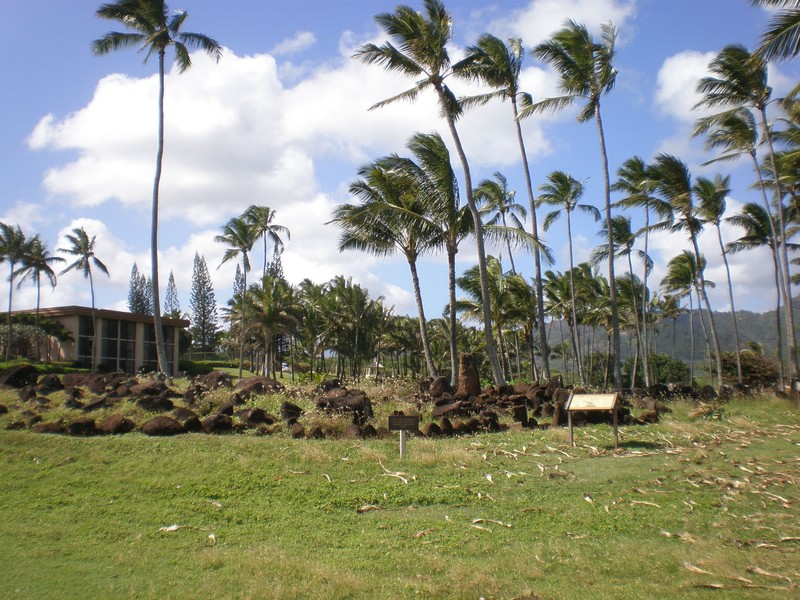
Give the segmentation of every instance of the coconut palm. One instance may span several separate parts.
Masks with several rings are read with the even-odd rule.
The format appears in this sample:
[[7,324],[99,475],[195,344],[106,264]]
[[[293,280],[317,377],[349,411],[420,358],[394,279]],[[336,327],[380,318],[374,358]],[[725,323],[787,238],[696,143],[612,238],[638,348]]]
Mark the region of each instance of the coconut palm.
[[413,178],[420,191],[422,201],[427,209],[413,216],[435,232],[446,252],[448,265],[449,311],[450,360],[451,384],[456,388],[458,376],[457,317],[455,309],[456,297],[456,257],[461,241],[473,232],[474,226],[468,207],[459,206],[459,192],[457,180],[451,164],[449,151],[439,134],[426,134],[416,133],[409,141],[406,146],[413,155],[415,160],[393,156],[389,158],[387,164],[402,170]]
[[77,257],[75,261],[62,270],[59,275],[64,274],[72,270],[80,271],[85,278],[89,280],[90,290],[93,335],[92,335],[91,364],[92,373],[95,369],[97,341],[97,322],[93,281],[92,266],[110,277],[107,267],[95,254],[96,235],[90,238],[83,227],[73,228],[72,233],[65,236],[70,244],[70,248],[59,248],[58,251]]
[[361,203],[339,205],[334,209],[332,222],[342,229],[339,245],[339,251],[354,249],[385,257],[397,251],[402,253],[408,262],[418,313],[420,330],[429,376],[436,377],[436,371],[431,352],[417,269],[418,256],[429,251],[441,241],[435,230],[423,218],[427,208],[423,200],[423,193],[411,172],[395,168],[398,161],[390,159],[387,163],[379,160],[364,166],[358,172],[360,178],[350,185],[349,190]]
[[282,235],[286,236],[287,240],[290,239],[290,231],[284,226],[274,223],[275,211],[266,206],[251,205],[244,212],[242,216],[249,224],[253,229],[256,237],[261,237],[263,241],[263,247],[264,257],[262,278],[267,276],[267,265],[268,241],[272,243],[274,252],[280,251],[284,246]]
[[[776,288],[780,287],[779,282],[781,270],[778,243],[773,233],[774,227],[773,216],[756,203],[746,203],[739,213],[728,217],[724,220],[738,227],[744,232],[742,236],[726,245],[729,251],[735,253],[742,251],[764,247],[769,247],[773,258],[773,265]],[[785,377],[783,362],[783,344],[781,322],[781,293],[776,293],[776,320],[777,346],[780,368],[780,382],[782,386]]]
[[[549,39],[534,48],[533,55],[553,67],[559,76],[559,90],[562,95],[542,100],[522,110],[519,117],[523,118],[535,112],[561,109],[577,102],[585,102],[578,114],[577,119],[581,124],[594,118],[598,130],[604,179],[605,201],[605,216],[609,234],[609,256],[614,256],[611,219],[611,186],[604,130],[600,106],[601,97],[614,87],[617,72],[613,65],[615,54],[616,29],[610,22],[602,25],[600,42],[595,41],[585,25],[569,20],[564,27]],[[614,361],[613,370],[615,386],[621,387],[620,346],[617,295],[614,271],[614,261],[608,261],[608,278],[610,285],[609,307],[611,314]]]
[[713,74],[702,79],[696,88],[702,98],[696,107],[705,107],[713,109],[732,110],[743,108],[751,108],[759,114],[762,137],[768,151],[769,163],[774,177],[773,182],[775,193],[774,203],[778,220],[777,230],[784,285],[784,307],[790,352],[790,358],[794,377],[800,373],[800,359],[797,354],[794,313],[791,290],[789,261],[786,240],[787,225],[783,205],[783,189],[774,149],[772,127],[767,115],[767,108],[771,101],[772,88],[768,84],[768,72],[766,62],[758,56],[752,54],[742,45],[728,45],[709,63],[709,71]]
[[474,224],[483,308],[486,349],[492,369],[492,375],[496,384],[503,383],[502,370],[498,359],[489,315],[491,311],[488,287],[489,286],[481,218],[474,198],[470,167],[456,127],[456,121],[462,113],[462,107],[445,81],[453,72],[451,61],[447,47],[452,37],[452,19],[440,0],[424,0],[424,10],[422,14],[407,6],[398,6],[394,13],[383,13],[376,15],[375,19],[392,40],[379,46],[371,43],[364,45],[356,53],[354,57],[368,64],[377,64],[410,77],[419,77],[417,83],[411,88],[376,104],[372,108],[380,107],[399,100],[413,101],[419,94],[427,89],[433,89],[437,95],[441,112],[447,123],[463,169],[466,199]]
[[300,319],[300,306],[296,291],[284,278],[264,276],[261,286],[253,285],[247,298],[256,335],[263,340],[264,360],[263,371],[265,375],[270,376],[270,371],[274,372],[276,361],[273,343],[278,335],[293,335]]
[[667,227],[673,231],[682,231],[686,233],[693,249],[696,269],[698,294],[701,304],[698,308],[701,312],[702,323],[702,304],[705,304],[708,314],[709,328],[714,351],[718,386],[722,386],[722,359],[714,316],[706,290],[704,275],[705,262],[701,256],[698,243],[698,238],[703,228],[704,224],[694,198],[690,172],[686,164],[677,157],[663,153],[658,155],[651,169],[651,175],[655,182],[656,189],[663,199],[669,203],[672,210],[671,218],[661,223],[660,227]]
[[57,282],[56,274],[50,264],[66,261],[62,257],[50,256],[46,243],[44,243],[37,234],[30,241],[28,250],[22,258],[22,266],[15,272],[19,279],[18,287],[27,279],[31,280],[36,287],[37,292],[36,301],[35,323],[37,330],[37,359],[41,361],[39,326],[40,299],[41,281],[43,274],[53,289]]
[[774,7],[781,10],[775,12],[762,35],[756,54],[765,61],[778,60],[786,60],[796,57],[800,49],[800,7],[796,0],[751,0],[752,4],[768,7]]
[[13,289],[14,281],[17,275],[15,269],[16,265],[24,260],[25,256],[29,254],[31,249],[31,240],[27,239],[24,233],[18,225],[13,226],[0,222],[0,262],[8,261],[9,265],[9,290],[7,324],[8,328],[7,333],[7,341],[5,353],[5,360],[9,361],[12,344],[12,335],[11,316]]
[[188,15],[185,11],[170,12],[165,0],[118,0],[117,2],[104,4],[95,12],[97,17],[121,22],[130,32],[110,32],[93,42],[93,50],[96,55],[104,55],[116,50],[134,48],[138,51],[146,50],[145,62],[154,54],[158,56],[159,74],[158,118],[158,139],[151,211],[151,256],[153,295],[153,310],[157,358],[160,370],[166,373],[168,369],[161,319],[158,261],[158,222],[159,194],[164,148],[164,105],[166,49],[170,46],[174,48],[178,72],[182,73],[191,66],[190,49],[200,48],[218,62],[221,55],[221,47],[216,41],[205,35],[180,31]]
[[[705,259],[701,258],[699,265],[694,253],[685,250],[670,260],[667,266],[667,272],[661,283],[664,292],[674,297],[679,301],[684,298],[689,298],[689,306],[690,362],[689,385],[694,380],[694,352],[695,348],[694,337],[694,314],[692,296],[692,291],[696,291],[699,298],[700,294],[698,283],[705,265]],[[703,331],[706,338],[706,343],[709,353],[708,339],[701,311],[700,315]],[[705,281],[703,285],[711,283]]]
[[723,241],[721,229],[721,222],[726,209],[726,198],[730,193],[730,177],[717,174],[714,180],[702,177],[697,178],[693,190],[699,202],[698,209],[698,216],[707,223],[712,223],[715,227],[722,257],[725,266],[728,286],[728,293],[731,306],[732,327],[736,349],[737,383],[742,384],[741,352],[732,282],[726,249]]
[[515,202],[515,191],[508,189],[508,183],[506,177],[499,172],[495,172],[493,178],[482,180],[474,191],[474,196],[479,205],[479,211],[482,217],[486,217],[485,225],[495,227],[499,226],[498,234],[505,242],[508,253],[512,273],[516,274],[516,269],[511,248],[511,241],[512,237],[510,229],[522,231],[524,226],[521,220],[527,218],[527,211],[520,205]]
[[588,204],[578,204],[585,190],[583,183],[576,180],[570,175],[562,171],[553,171],[547,178],[548,182],[539,186],[540,195],[537,200],[537,207],[547,204],[562,207],[547,214],[543,223],[543,228],[546,232],[550,227],[561,215],[563,209],[567,225],[569,260],[570,269],[569,273],[572,321],[576,328],[572,337],[573,348],[581,385],[585,385],[585,380],[579,348],[575,294],[573,251],[571,215],[576,209],[588,215],[598,221],[601,217],[600,212],[595,206]]
[[[626,160],[617,171],[617,179],[612,186],[612,190],[623,193],[624,197],[615,203],[615,206],[625,209],[636,208],[643,208],[645,213],[645,223],[635,236],[643,235],[644,241],[643,257],[649,257],[649,239],[651,210],[662,219],[668,218],[671,212],[669,204],[654,194],[655,184],[650,175],[649,166],[637,155]],[[643,291],[647,293],[650,267],[647,266],[649,258],[643,262]],[[642,322],[646,325],[649,321],[647,313],[650,304],[642,297],[641,308]],[[648,352],[643,353],[646,382],[649,375],[649,359]],[[648,348],[648,328],[645,326],[642,331],[642,339],[644,347]]]
[[488,93],[462,99],[462,105],[466,108],[475,105],[482,105],[493,99],[509,100],[521,155],[531,218],[531,228],[534,244],[533,252],[534,256],[536,299],[538,315],[539,338],[542,350],[542,367],[545,379],[550,379],[549,356],[545,326],[542,273],[542,265],[535,199],[528,160],[519,115],[519,105],[528,106],[532,103],[530,95],[519,91],[519,78],[525,51],[519,38],[510,38],[507,44],[491,34],[482,34],[476,45],[467,48],[467,56],[457,71],[460,75],[477,80],[494,89]]
[[239,338],[239,378],[242,377],[243,367],[244,347],[246,331],[247,295],[247,274],[250,270],[249,254],[257,238],[256,230],[242,217],[233,217],[223,228],[223,233],[214,237],[215,242],[224,244],[228,247],[225,252],[219,266],[231,260],[241,257],[241,261],[243,277],[240,326]]

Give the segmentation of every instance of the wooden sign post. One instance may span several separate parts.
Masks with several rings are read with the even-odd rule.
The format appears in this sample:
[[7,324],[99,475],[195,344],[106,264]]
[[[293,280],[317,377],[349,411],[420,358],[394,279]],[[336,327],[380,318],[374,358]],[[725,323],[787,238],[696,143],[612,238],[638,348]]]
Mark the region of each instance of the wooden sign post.
[[614,448],[618,449],[618,422],[617,405],[618,393],[604,394],[576,394],[572,393],[567,403],[566,408],[568,415],[569,433],[571,446],[575,446],[574,439],[572,413],[578,411],[608,411],[612,413],[613,417],[614,439]]
[[419,428],[419,416],[395,415],[390,415],[388,418],[389,431],[400,431],[400,459],[404,458],[405,454],[406,438],[406,431],[417,431]]

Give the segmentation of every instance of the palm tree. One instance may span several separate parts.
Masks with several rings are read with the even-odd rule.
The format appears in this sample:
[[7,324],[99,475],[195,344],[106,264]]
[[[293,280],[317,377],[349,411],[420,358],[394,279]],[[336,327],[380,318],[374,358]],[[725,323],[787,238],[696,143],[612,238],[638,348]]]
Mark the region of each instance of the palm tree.
[[399,250],[407,260],[411,274],[428,374],[435,378],[436,370],[431,353],[417,269],[418,257],[431,249],[441,241],[435,230],[429,226],[422,217],[426,210],[422,193],[412,173],[393,168],[398,163],[391,160],[387,162],[377,161],[364,166],[359,171],[360,178],[350,185],[350,193],[360,200],[361,204],[343,204],[334,209],[332,223],[336,223],[342,230],[339,245],[339,251],[351,249],[364,251],[380,256],[385,256]]
[[[660,283],[666,293],[674,297],[679,301],[686,296],[689,300],[689,307],[690,357],[689,385],[694,380],[694,315],[692,297],[692,291],[696,290],[699,298],[700,294],[698,282],[705,264],[705,260],[701,258],[699,266],[694,253],[685,250],[678,255],[672,258],[667,265],[667,273]],[[700,315],[702,327],[705,335],[705,327],[701,311]],[[708,339],[706,334],[706,343],[708,349]]]
[[456,299],[456,257],[461,241],[473,232],[474,227],[468,207],[460,207],[458,183],[451,164],[449,151],[439,134],[426,134],[416,133],[406,145],[416,160],[392,156],[387,163],[409,174],[415,181],[421,194],[421,200],[425,205],[425,211],[413,216],[419,219],[436,234],[445,249],[448,264],[450,360],[451,384],[456,388],[458,377],[457,320],[455,307]]
[[764,61],[779,60],[786,60],[796,57],[800,48],[800,8],[796,0],[751,0],[752,4],[782,9],[774,14],[762,35],[756,54]]
[[[620,307],[625,302],[631,307],[631,316],[637,342],[637,356],[642,355],[646,386],[650,385],[649,380],[646,335],[647,326],[646,309],[640,315],[639,308],[640,304],[649,304],[647,299],[648,291],[642,280],[636,278],[633,270],[632,255],[635,254],[643,261],[645,278],[652,268],[652,261],[644,251],[633,249],[636,238],[631,226],[631,219],[622,215],[615,215],[612,219],[614,245],[617,250],[617,257],[626,257],[628,264],[628,282],[626,291],[628,295],[623,302],[622,295],[620,291]],[[594,249],[590,257],[590,262],[595,266],[608,258],[608,248],[605,244]],[[599,233],[600,238],[608,239],[608,235],[604,224]],[[630,293],[635,290],[640,291],[642,295],[641,299],[630,297]],[[640,354],[639,341],[644,349]]]
[[[610,22],[601,26],[601,41],[595,41],[586,26],[570,20],[565,27],[532,50],[535,56],[555,68],[559,76],[559,89],[563,95],[545,99],[526,108],[520,114],[521,119],[537,111],[558,110],[579,101],[586,101],[576,117],[579,123],[587,122],[594,117],[598,130],[605,186],[605,215],[608,232],[609,257],[614,255],[611,219],[611,188],[604,129],[600,108],[601,96],[613,89],[617,72],[613,65],[615,51],[616,29]],[[621,387],[619,322],[617,304],[617,294],[614,271],[614,262],[610,260],[608,264],[608,280],[610,284],[610,304],[614,361],[613,372],[615,386]]]
[[703,96],[697,107],[718,108],[732,110],[743,108],[751,108],[759,114],[763,140],[766,144],[771,168],[774,177],[775,201],[778,224],[777,230],[784,284],[784,304],[793,376],[800,374],[800,358],[798,357],[791,287],[788,283],[790,279],[790,272],[786,237],[787,225],[783,205],[783,195],[782,184],[774,150],[772,128],[767,115],[767,108],[771,100],[772,89],[768,84],[767,64],[759,56],[751,54],[742,45],[728,45],[709,63],[709,71],[713,74],[700,80],[696,90]]
[[467,108],[473,105],[482,105],[495,98],[502,100],[509,99],[523,165],[531,217],[531,228],[534,244],[533,252],[534,256],[536,299],[538,315],[539,338],[542,350],[542,366],[545,379],[550,379],[549,356],[545,323],[541,258],[537,216],[531,176],[519,115],[519,103],[526,107],[532,103],[530,95],[519,91],[519,79],[523,58],[525,53],[520,38],[510,38],[507,44],[491,34],[482,34],[475,46],[467,48],[467,57],[457,71],[461,75],[479,80],[495,90],[478,96],[462,99],[462,105]]
[[77,257],[77,259],[60,272],[60,275],[73,270],[81,271],[83,276],[89,280],[90,288],[93,333],[92,337],[91,362],[91,371],[95,370],[97,339],[97,321],[93,283],[92,266],[110,277],[107,267],[95,254],[96,235],[90,238],[83,227],[73,228],[72,233],[65,236],[70,244],[70,248],[59,248],[58,251]]
[[295,289],[282,278],[269,276],[264,276],[261,286],[252,286],[247,298],[257,334],[264,342],[264,375],[269,376],[274,370],[276,362],[274,352],[273,342],[278,335],[293,335],[300,319],[300,306]]
[[224,244],[228,247],[223,256],[220,266],[226,262],[241,256],[242,263],[243,279],[241,305],[239,363],[239,378],[242,378],[245,336],[246,332],[246,320],[247,272],[251,269],[248,254],[252,249],[258,235],[253,227],[242,217],[233,217],[223,228],[223,233],[214,237],[216,242]]
[[725,246],[723,241],[721,229],[721,222],[726,209],[726,198],[730,193],[730,177],[717,174],[714,180],[702,177],[697,178],[693,190],[699,201],[698,214],[702,220],[715,226],[721,253],[726,271],[733,329],[734,341],[736,349],[737,383],[742,384],[741,352],[733,290],[731,275]]
[[[573,249],[571,219],[571,214],[576,209],[589,215],[596,221],[601,220],[600,212],[594,205],[578,203],[584,192],[584,185],[563,171],[554,171],[547,177],[548,182],[538,187],[542,193],[537,200],[537,207],[547,204],[561,206],[566,216],[568,238],[570,290],[572,321],[576,328],[572,337],[573,348],[581,385],[585,385],[585,376],[583,371],[579,348],[580,343],[578,338],[574,275]],[[543,225],[545,232],[561,215],[561,209],[556,209],[546,215]]]
[[[508,189],[508,183],[506,177],[499,172],[495,172],[493,180],[487,179],[480,182],[474,192],[475,199],[480,204],[479,211],[481,215],[487,217],[486,226],[499,227],[497,231],[499,237],[505,241],[512,273],[516,274],[516,270],[511,249],[511,240],[510,229],[524,230],[524,226],[521,220],[526,218],[527,212],[523,207],[515,202],[515,191]],[[512,225],[508,225],[509,220]]]
[[154,54],[158,55],[159,73],[158,121],[158,141],[152,199],[151,220],[151,256],[153,295],[153,310],[156,347],[159,369],[163,372],[169,372],[161,322],[160,297],[158,267],[158,219],[159,193],[164,147],[164,92],[166,50],[170,46],[174,47],[178,72],[183,73],[192,65],[188,49],[198,48],[203,50],[217,62],[221,56],[221,47],[216,41],[205,35],[179,31],[188,15],[185,11],[170,12],[164,0],[119,0],[114,3],[103,4],[96,12],[97,17],[120,22],[133,32],[110,32],[92,43],[95,55],[104,55],[116,50],[134,48],[138,51],[146,50],[145,62]]
[[16,276],[20,277],[18,288],[27,279],[31,279],[37,290],[35,320],[37,331],[37,360],[41,360],[39,322],[41,279],[43,274],[54,289],[57,281],[55,272],[50,265],[59,262],[65,262],[64,258],[50,255],[46,245],[37,234],[30,241],[29,248],[22,260],[22,265],[16,272]]
[[284,226],[274,223],[275,211],[265,206],[251,205],[244,212],[242,216],[249,224],[252,228],[256,237],[261,237],[263,241],[264,257],[262,278],[267,275],[267,245],[268,241],[272,242],[273,249],[277,252],[285,246],[281,235],[285,235],[287,239],[290,239],[290,231]]
[[8,325],[7,336],[7,341],[5,353],[5,360],[9,362],[12,343],[12,331],[11,320],[12,298],[14,280],[17,275],[15,268],[16,264],[24,260],[25,256],[29,254],[31,241],[26,238],[19,225],[13,226],[0,222],[0,262],[9,261],[9,290],[7,324]]
[[[698,296],[705,305],[708,312],[710,333],[715,355],[718,387],[722,385],[722,359],[714,316],[706,290],[704,275],[705,262],[702,258],[698,243],[698,237],[705,225],[694,201],[690,172],[686,164],[675,156],[660,153],[651,169],[651,173],[656,185],[656,189],[672,208],[672,217],[658,226],[668,227],[673,231],[684,231],[688,236],[694,252],[694,263],[697,270],[697,280]],[[702,303],[699,307],[702,323]]]
[[[774,274],[776,288],[780,288],[780,255],[777,240],[773,233],[774,227],[773,216],[756,203],[747,203],[738,214],[725,218],[726,222],[733,224],[743,230],[744,234],[739,238],[729,243],[726,248],[732,253],[763,247],[769,247],[772,253]],[[776,321],[777,343],[780,371],[780,384],[783,385],[784,380],[783,349],[781,323],[781,294],[776,292]]]
[[394,13],[381,13],[374,18],[397,45],[387,42],[380,46],[371,43],[363,46],[356,52],[355,57],[369,64],[377,64],[411,77],[420,77],[413,87],[399,94],[375,104],[372,108],[378,108],[399,100],[413,101],[422,91],[431,88],[436,92],[442,113],[447,123],[463,169],[466,198],[474,224],[484,317],[484,332],[487,353],[492,369],[493,380],[497,384],[504,383],[502,369],[498,359],[489,315],[491,311],[486,260],[481,219],[473,193],[473,187],[469,164],[455,124],[462,112],[462,107],[444,80],[453,73],[447,46],[452,36],[452,19],[440,0],[424,0],[424,15],[407,6],[398,6]]
[[[643,267],[643,291],[647,294],[649,270],[649,238],[651,209],[659,217],[663,219],[668,218],[671,211],[668,203],[654,195],[655,183],[651,178],[648,165],[637,155],[626,160],[617,171],[617,180],[612,186],[612,190],[626,194],[623,198],[616,202],[615,206],[625,209],[636,208],[644,208],[645,214],[645,226],[636,233],[637,237],[643,234],[644,238],[644,244],[643,255],[645,259]],[[642,297],[641,307],[642,321],[645,325],[642,331],[642,339],[644,347],[648,349],[648,329],[646,325],[649,321],[647,314],[649,303]],[[649,362],[648,351],[643,353],[644,361],[644,369],[647,385],[649,376]]]

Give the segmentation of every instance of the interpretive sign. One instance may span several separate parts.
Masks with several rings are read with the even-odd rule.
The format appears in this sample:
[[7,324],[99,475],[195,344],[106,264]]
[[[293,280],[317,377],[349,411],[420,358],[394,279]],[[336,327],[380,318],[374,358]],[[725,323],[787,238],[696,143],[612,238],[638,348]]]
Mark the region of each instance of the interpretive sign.
[[607,411],[611,412],[613,416],[614,438],[614,449],[618,448],[618,428],[617,407],[618,393],[602,394],[574,394],[573,392],[567,402],[566,407],[568,418],[571,445],[575,446],[574,439],[572,413],[580,411]]
[[416,431],[419,427],[419,416],[411,415],[390,415],[388,418],[389,431]]
[[405,454],[406,438],[406,431],[417,431],[419,428],[419,416],[411,415],[391,415],[388,417],[389,431],[400,431],[400,459],[404,458]]

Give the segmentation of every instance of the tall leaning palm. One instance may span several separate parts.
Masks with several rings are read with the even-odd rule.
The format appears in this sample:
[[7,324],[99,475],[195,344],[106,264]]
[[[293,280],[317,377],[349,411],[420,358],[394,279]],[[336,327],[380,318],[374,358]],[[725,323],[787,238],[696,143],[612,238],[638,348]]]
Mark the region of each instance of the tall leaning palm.
[[268,242],[272,243],[274,251],[278,251],[284,247],[284,243],[281,236],[285,235],[287,239],[290,239],[290,231],[284,226],[273,222],[275,217],[275,211],[266,206],[250,205],[242,215],[253,229],[256,236],[262,238],[263,242],[263,249],[264,257],[262,278],[267,276],[267,264]]
[[461,75],[481,82],[493,88],[492,92],[462,99],[462,105],[467,108],[474,105],[482,105],[493,99],[509,100],[521,155],[531,218],[531,227],[534,243],[535,290],[537,307],[539,336],[542,353],[542,366],[545,379],[550,379],[549,356],[545,323],[541,254],[535,199],[529,165],[519,115],[519,106],[528,106],[532,103],[530,94],[519,91],[519,78],[525,51],[520,38],[510,38],[507,44],[500,39],[490,34],[482,34],[475,46],[468,48],[467,55],[457,72]]
[[487,218],[486,225],[497,227],[498,237],[505,241],[511,267],[512,274],[517,273],[511,248],[512,233],[525,230],[521,219],[526,218],[527,212],[523,207],[515,202],[515,191],[508,189],[508,183],[506,177],[501,172],[495,172],[493,179],[486,179],[480,182],[474,192],[476,200],[480,205],[479,212]]
[[[758,56],[750,53],[746,48],[740,45],[728,45],[709,64],[710,75],[702,79],[697,86],[697,92],[703,96],[696,106],[731,112],[743,108],[750,108],[758,114],[762,133],[761,137],[767,149],[770,167],[773,173],[775,194],[774,203],[778,220],[777,230],[783,278],[786,283],[790,280],[790,271],[786,235],[788,223],[783,206],[783,190],[774,148],[772,126],[767,114],[767,108],[771,101],[772,89],[768,84],[768,71],[766,62]],[[794,312],[790,285],[784,285],[784,307],[790,352],[790,361],[794,377],[800,373],[800,359],[797,352]]]
[[93,52],[98,55],[104,55],[116,50],[132,48],[145,52],[145,62],[154,54],[158,56],[159,74],[158,120],[158,138],[151,210],[151,259],[153,295],[153,312],[157,358],[161,372],[168,373],[166,350],[161,323],[160,297],[158,267],[158,222],[159,194],[164,148],[164,104],[166,51],[171,45],[174,49],[179,73],[186,71],[191,65],[189,49],[202,49],[217,61],[221,56],[221,46],[213,39],[205,35],[179,31],[188,15],[185,11],[170,12],[165,0],[119,0],[114,3],[103,4],[96,12],[96,17],[117,21],[123,24],[130,32],[110,32],[93,43]]
[[22,231],[19,225],[13,226],[4,223],[0,223],[0,262],[8,261],[9,265],[9,289],[8,304],[7,327],[8,327],[5,354],[5,360],[9,361],[12,343],[12,335],[11,316],[13,289],[14,280],[17,275],[15,270],[15,266],[22,261],[30,249],[30,242]]
[[[557,110],[578,102],[584,102],[577,116],[578,122],[583,123],[594,118],[598,132],[604,178],[605,200],[605,216],[608,233],[609,256],[615,256],[611,210],[611,187],[605,136],[600,106],[601,97],[614,87],[617,72],[613,65],[615,54],[616,28],[610,23],[602,24],[600,41],[595,41],[585,25],[569,20],[564,27],[550,38],[533,49],[534,55],[555,69],[559,77],[559,90],[563,95],[541,100],[524,109],[520,114],[521,118],[540,111]],[[614,362],[613,366],[614,386],[621,387],[621,364],[619,323],[616,286],[613,260],[608,260],[608,273]]]
[[91,368],[94,373],[97,353],[97,321],[93,281],[92,266],[110,277],[107,267],[95,254],[96,235],[89,238],[87,231],[83,227],[73,228],[71,233],[65,236],[70,245],[68,248],[59,248],[58,251],[78,258],[58,274],[64,274],[72,270],[80,271],[85,279],[89,279],[92,317],[93,339],[91,353]]
[[712,223],[716,230],[721,253],[726,270],[729,298],[731,305],[732,326],[736,350],[735,354],[737,371],[737,383],[742,384],[741,351],[731,275],[726,248],[722,237],[721,224],[726,208],[726,198],[730,193],[730,177],[718,175],[713,180],[702,177],[697,178],[693,190],[699,201],[698,212],[701,219],[708,223]]
[[368,64],[377,64],[410,77],[420,78],[413,87],[397,95],[377,103],[371,108],[378,108],[399,100],[414,101],[424,90],[433,89],[437,95],[441,112],[447,123],[463,169],[466,198],[474,222],[483,309],[483,321],[486,350],[490,363],[494,382],[500,384],[504,382],[503,372],[499,362],[490,317],[491,310],[486,260],[481,219],[474,196],[470,167],[456,127],[456,121],[462,113],[462,107],[444,80],[453,73],[452,65],[447,46],[452,36],[452,19],[440,0],[424,0],[424,13],[419,13],[409,6],[399,5],[393,13],[383,13],[376,15],[375,19],[392,40],[379,46],[371,43],[361,46],[354,57]]
[[57,280],[56,274],[50,264],[66,261],[61,257],[50,255],[46,245],[37,234],[31,239],[28,250],[22,260],[22,264],[16,273],[20,277],[18,287],[29,278],[37,288],[35,322],[37,330],[37,359],[41,360],[39,328],[38,330],[39,321],[41,280],[43,275],[49,282],[51,287],[55,287]]
[[242,261],[243,283],[242,288],[241,309],[239,367],[239,378],[242,378],[243,366],[244,346],[246,334],[246,316],[247,274],[250,270],[250,262],[248,254],[251,250],[256,240],[257,235],[254,228],[243,217],[233,217],[223,228],[223,233],[214,237],[216,242],[224,244],[228,247],[223,256],[220,266],[226,262],[241,256]]
[[559,218],[563,208],[567,225],[570,270],[569,275],[569,283],[571,302],[572,323],[575,329],[572,339],[574,353],[581,385],[585,385],[586,381],[579,350],[580,346],[576,302],[576,292],[574,278],[574,272],[571,215],[576,209],[591,216],[596,222],[601,218],[599,210],[595,206],[588,204],[578,204],[584,192],[584,185],[563,171],[556,171],[547,176],[548,182],[538,187],[541,192],[536,205],[540,207],[544,204],[554,205],[562,207],[546,215],[543,225],[545,232]]
[[796,57],[800,51],[800,6],[796,0],[751,0],[751,4],[781,9],[774,14],[762,35],[756,54],[765,61],[790,59]]
[[[670,205],[673,214],[669,220],[662,223],[663,226],[668,227],[673,231],[682,231],[686,233],[693,249],[697,275],[697,289],[700,302],[706,305],[709,319],[709,326],[716,362],[717,381],[719,386],[723,385],[722,376],[723,371],[721,353],[714,316],[708,296],[704,277],[705,261],[700,252],[698,238],[704,226],[704,222],[695,202],[689,169],[683,161],[673,155],[659,154],[650,170],[658,192]],[[702,304],[698,308],[701,312],[702,320]]]

